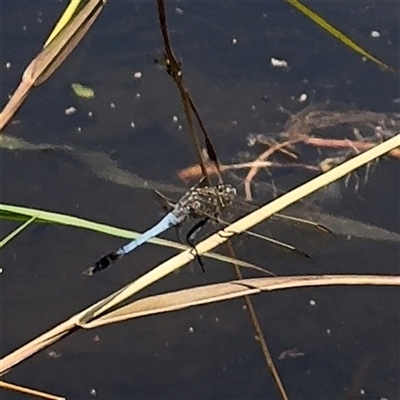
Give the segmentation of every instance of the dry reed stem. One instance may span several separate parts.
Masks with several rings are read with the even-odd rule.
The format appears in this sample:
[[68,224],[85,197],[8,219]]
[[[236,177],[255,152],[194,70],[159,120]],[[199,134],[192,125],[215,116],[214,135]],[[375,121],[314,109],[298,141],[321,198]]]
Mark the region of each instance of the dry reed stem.
[[2,381],[0,381],[0,388],[3,389],[12,391],[37,397],[44,399],[51,400],[67,400],[65,399],[67,398],[54,395],[28,388],[23,387],[19,385],[16,385]]
[[[276,162],[270,161],[251,161],[242,163],[226,165],[221,164],[220,169],[222,172],[230,170],[249,169],[254,167],[257,168],[293,168],[304,169],[319,172],[322,170],[317,166],[315,166],[298,163],[286,163],[284,164]],[[185,168],[179,171],[177,175],[182,180],[186,182],[192,180],[199,180],[202,176],[202,172],[200,166],[197,164]],[[213,175],[216,174],[216,167],[212,164],[206,164],[206,170],[209,175]]]
[[[377,143],[372,142],[349,140],[351,139],[327,139],[302,135],[294,141],[288,141],[272,146],[253,161],[245,163],[228,165],[221,165],[221,171],[250,168],[245,180],[245,196],[247,201],[252,201],[251,185],[252,181],[261,168],[301,168],[317,172],[321,172],[322,167],[304,164],[284,164],[265,160],[276,151],[290,144],[299,142],[316,147],[322,148],[345,149],[350,149],[357,153],[373,148]],[[182,180],[186,181],[201,178],[201,170],[199,165],[194,165],[183,169],[178,172],[178,177]],[[400,148],[395,148],[387,154],[391,156],[400,159]],[[215,174],[215,167],[210,164],[207,168],[207,172],[210,174]]]
[[[303,137],[303,143],[322,148],[326,147],[331,148],[346,148],[355,149],[359,151],[364,151],[376,146],[376,143],[363,141],[358,141],[347,139],[335,139],[312,137]],[[388,155],[400,159],[400,148],[396,148],[389,152]]]
[[87,31],[97,18],[104,5],[107,0],[89,0],[84,6],[73,20],[59,33],[59,35],[33,59],[23,73],[22,79],[17,89],[0,114],[0,133],[17,111],[24,101],[33,87],[38,86],[45,82],[79,43]]
[[[258,172],[260,168],[256,163],[250,169],[246,177],[244,182],[245,188],[245,197],[247,201],[252,201],[251,186],[251,182]],[[296,142],[290,140],[282,143],[277,143],[275,144],[260,155],[255,161],[255,163],[259,162],[264,161],[277,151],[285,148]]]

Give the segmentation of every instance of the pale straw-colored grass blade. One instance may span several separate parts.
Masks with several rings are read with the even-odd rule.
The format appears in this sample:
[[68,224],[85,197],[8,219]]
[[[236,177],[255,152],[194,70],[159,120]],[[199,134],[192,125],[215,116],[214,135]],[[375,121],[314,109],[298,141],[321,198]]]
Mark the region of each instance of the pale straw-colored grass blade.
[[20,393],[32,396],[43,399],[50,400],[66,400],[66,398],[50,394],[40,391],[33,389],[27,388],[22,386],[9,383],[8,382],[0,381],[0,388],[2,389]]
[[22,104],[33,87],[38,86],[47,80],[79,43],[88,30],[97,18],[107,0],[89,0],[86,5],[79,10],[77,14],[72,20],[32,61],[25,70],[20,84],[5,107],[0,114],[0,131],[4,128]]

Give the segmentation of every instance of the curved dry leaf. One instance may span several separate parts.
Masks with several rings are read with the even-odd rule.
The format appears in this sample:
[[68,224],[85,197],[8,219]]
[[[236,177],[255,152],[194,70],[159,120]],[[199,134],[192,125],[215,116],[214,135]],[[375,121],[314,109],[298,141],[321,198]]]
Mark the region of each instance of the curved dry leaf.
[[314,276],[297,276],[275,277],[257,278],[238,280],[191,288],[168,293],[151,296],[134,301],[130,304],[109,313],[89,323],[80,325],[85,328],[92,328],[113,323],[150,315],[174,311],[200,305],[219,302],[250,295],[259,294],[263,292],[304,287],[317,286],[352,285],[400,286],[400,276],[358,275],[328,275],[322,276],[316,275]]

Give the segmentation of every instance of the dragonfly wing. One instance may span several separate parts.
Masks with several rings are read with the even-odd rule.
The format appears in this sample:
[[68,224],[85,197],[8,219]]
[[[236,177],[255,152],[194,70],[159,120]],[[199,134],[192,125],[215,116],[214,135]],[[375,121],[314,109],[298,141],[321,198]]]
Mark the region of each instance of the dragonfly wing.
[[[268,242],[274,245],[279,246],[286,249],[294,252],[302,256],[307,258],[311,258],[309,254],[302,250],[296,247],[291,244],[278,240],[268,236],[263,235],[253,231],[248,230],[243,232],[242,234],[258,238]],[[256,210],[260,207],[237,198],[229,209],[231,212],[228,217],[232,218],[237,219],[246,215]],[[311,221],[303,220],[300,218],[293,217],[280,214],[279,216],[286,222],[290,224],[299,223],[304,223],[310,226],[317,227],[319,228],[319,225]],[[227,226],[229,225],[229,222],[219,217],[218,220],[222,225]],[[323,231],[329,232],[328,227]]]
[[[328,227],[320,223],[315,222],[311,220],[291,215],[281,213],[277,213],[273,215],[272,214],[271,218],[276,219],[281,219],[282,221],[290,226],[294,226],[295,225],[299,226],[303,225],[320,230],[326,233],[331,233],[333,234],[332,230]],[[237,209],[237,210],[241,210],[242,214],[252,212],[261,207],[253,203],[247,201],[241,198],[234,199],[233,207]]]

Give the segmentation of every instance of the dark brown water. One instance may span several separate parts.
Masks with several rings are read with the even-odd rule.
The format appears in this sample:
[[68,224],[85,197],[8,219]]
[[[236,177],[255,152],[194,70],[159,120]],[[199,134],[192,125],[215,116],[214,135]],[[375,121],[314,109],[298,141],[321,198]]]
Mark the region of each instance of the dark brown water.
[[[249,3],[229,2],[170,2],[167,14],[174,48],[183,65],[186,81],[223,162],[229,163],[258,150],[247,148],[245,140],[248,133],[278,133],[288,117],[278,109],[280,105],[294,114],[310,103],[339,102],[344,107],[390,113],[398,111],[398,81],[333,40],[282,1]],[[6,132],[30,142],[73,146],[84,151],[102,151],[129,171],[145,178],[182,186],[175,172],[195,161],[186,132],[178,128],[183,120],[178,94],[165,71],[152,62],[163,53],[155,3],[110,2],[84,41],[63,66],[44,86],[34,90]],[[190,398],[279,399],[241,300],[140,319],[96,330],[78,332],[15,367],[4,379],[75,399],[96,398],[104,399],[185,399]],[[399,290],[395,288],[353,287],[334,287],[276,292],[254,297],[256,309],[282,380],[291,399],[399,399]],[[117,289],[175,252],[151,245],[141,247],[116,268],[89,280],[80,273],[93,261],[122,242],[118,239],[66,227],[38,226],[25,231],[2,251],[2,356]],[[2,202],[66,213],[140,231],[146,229],[162,214],[150,192],[101,180],[87,164],[63,151],[1,151]],[[262,244],[238,243],[239,256],[282,274],[346,273],[399,274],[399,243],[355,237],[332,237],[274,225],[274,234],[312,253],[315,263]],[[309,201],[328,212],[399,233],[399,162],[388,158],[380,161],[356,191],[352,180],[347,188],[343,181]],[[2,52],[2,104],[17,85],[23,69],[39,49],[64,6],[60,3],[2,2],[1,7]],[[387,64],[399,67],[397,54],[399,46],[398,7],[394,2],[363,1],[347,3],[315,3],[312,7]],[[205,275],[193,265],[162,282],[152,291],[164,291],[232,278],[230,267],[208,261]],[[76,82],[91,86],[97,97],[89,102],[72,96],[70,84]],[[288,60],[290,70],[270,67],[270,57]],[[290,177],[279,171],[273,176],[279,188],[290,183]],[[295,348],[300,357],[279,360],[280,353]],[[16,225],[2,223],[2,238]],[[78,112],[66,117],[64,110],[73,105]],[[309,96],[305,104],[297,101],[303,92]],[[4,391],[3,398],[18,399],[17,395]],[[382,34],[378,39],[369,35],[374,29]],[[141,80],[132,76],[140,70]],[[164,236],[174,240],[173,232]]]

